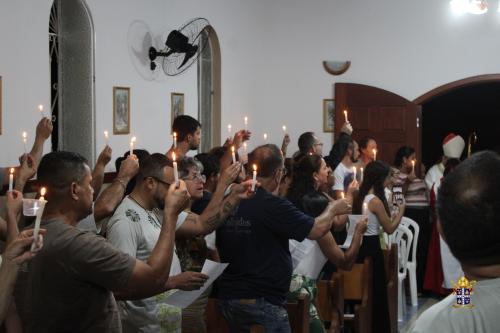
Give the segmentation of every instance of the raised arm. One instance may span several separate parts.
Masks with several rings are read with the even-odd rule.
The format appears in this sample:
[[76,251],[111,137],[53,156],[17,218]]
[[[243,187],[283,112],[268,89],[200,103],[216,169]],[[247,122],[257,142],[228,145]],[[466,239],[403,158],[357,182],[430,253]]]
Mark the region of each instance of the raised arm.
[[333,221],[334,217],[337,215],[341,215],[350,213],[352,208],[348,201],[346,199],[334,200],[336,201],[331,200],[326,208],[322,214],[315,218],[314,224],[307,238],[312,240],[316,240],[324,236],[328,232],[330,231]]
[[49,118],[43,117],[45,118],[41,119],[36,128],[36,134],[34,143],[32,148],[30,154],[33,158],[36,164],[38,165],[42,157],[43,153],[43,147],[44,143],[50,136],[52,132],[53,128],[52,122]]
[[139,163],[137,157],[134,155],[129,155],[121,164],[117,177],[114,180],[98,197],[94,205],[94,218],[97,225],[103,219],[112,215],[115,210],[122,200],[128,183],[137,173],[139,169]]
[[381,225],[386,233],[391,234],[396,230],[404,214],[405,208],[405,203],[398,204],[398,212],[393,216],[389,216],[386,211],[382,201],[377,198],[375,198],[370,201],[368,205],[368,209],[374,213],[377,217]]
[[105,166],[110,162],[112,155],[112,149],[106,145],[99,155],[98,159],[94,168],[92,172],[92,186],[94,190],[94,200],[96,200],[101,190],[102,185],[104,180]]

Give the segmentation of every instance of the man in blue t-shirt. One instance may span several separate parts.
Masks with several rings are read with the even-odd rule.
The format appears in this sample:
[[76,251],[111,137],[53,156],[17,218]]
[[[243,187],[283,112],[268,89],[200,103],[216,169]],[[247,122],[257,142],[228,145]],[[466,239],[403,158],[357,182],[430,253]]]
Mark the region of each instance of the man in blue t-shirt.
[[230,327],[231,332],[248,332],[251,325],[258,324],[265,326],[266,332],[290,332],[290,328],[287,313],[283,305],[290,284],[292,264],[289,248],[289,239],[301,241],[307,238],[315,240],[320,238],[330,230],[334,216],[349,213],[352,207],[344,200],[332,201],[319,217],[314,218],[304,214],[286,199],[276,196],[283,173],[284,167],[282,154],[277,146],[269,144],[257,148],[249,155],[248,166],[258,166],[258,180],[261,185],[254,198],[241,202],[237,210],[217,231],[217,247],[220,251],[221,261],[230,264],[218,280],[217,293],[219,306]]

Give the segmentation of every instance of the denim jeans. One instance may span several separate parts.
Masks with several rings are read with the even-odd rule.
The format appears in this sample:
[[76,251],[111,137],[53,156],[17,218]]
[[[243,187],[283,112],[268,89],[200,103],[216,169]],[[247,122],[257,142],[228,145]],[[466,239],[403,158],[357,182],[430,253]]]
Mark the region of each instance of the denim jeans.
[[227,300],[218,299],[218,304],[219,308],[229,325],[231,333],[237,333],[250,332],[251,325],[258,324],[264,327],[266,333],[291,333],[287,311],[283,306],[275,305],[268,302],[262,297],[253,301],[235,299]]

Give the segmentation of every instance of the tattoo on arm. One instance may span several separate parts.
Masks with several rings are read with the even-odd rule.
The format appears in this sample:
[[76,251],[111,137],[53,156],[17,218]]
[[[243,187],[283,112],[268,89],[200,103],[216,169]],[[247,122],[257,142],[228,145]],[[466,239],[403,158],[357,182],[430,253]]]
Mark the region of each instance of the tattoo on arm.
[[236,205],[231,202],[229,201],[231,200],[226,200],[223,204],[222,209],[215,215],[209,218],[206,222],[207,225],[211,231],[217,229],[227,218],[234,210],[236,206]]

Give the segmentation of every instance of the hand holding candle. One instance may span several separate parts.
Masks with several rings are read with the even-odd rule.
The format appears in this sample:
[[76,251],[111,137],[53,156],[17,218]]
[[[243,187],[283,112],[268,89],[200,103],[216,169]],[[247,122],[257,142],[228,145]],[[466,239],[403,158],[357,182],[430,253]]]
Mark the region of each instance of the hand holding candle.
[[251,190],[253,193],[255,190],[256,184],[257,180],[256,182],[257,172],[257,165],[255,164],[253,164],[253,178]]
[[8,190],[9,192],[13,190],[13,185],[14,173],[15,169],[14,168],[10,168],[9,181],[9,186]]
[[34,231],[33,235],[34,239],[31,247],[31,251],[33,251],[36,249],[36,245],[38,241],[38,237],[39,233],[41,220],[43,213],[45,205],[47,202],[44,198],[45,193],[46,195],[46,188],[42,186],[40,193],[41,195],[38,201],[38,209],[36,213],[36,217]]

